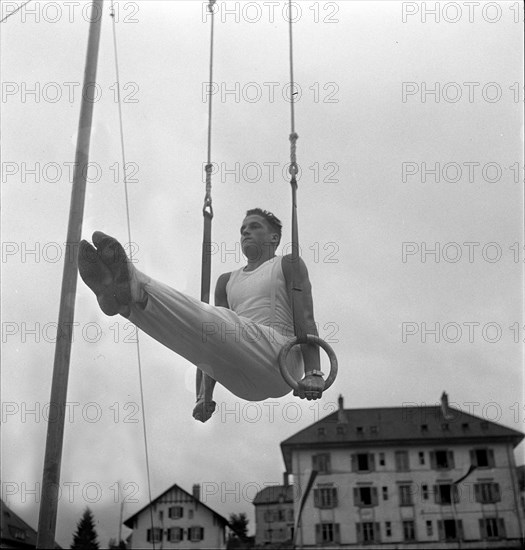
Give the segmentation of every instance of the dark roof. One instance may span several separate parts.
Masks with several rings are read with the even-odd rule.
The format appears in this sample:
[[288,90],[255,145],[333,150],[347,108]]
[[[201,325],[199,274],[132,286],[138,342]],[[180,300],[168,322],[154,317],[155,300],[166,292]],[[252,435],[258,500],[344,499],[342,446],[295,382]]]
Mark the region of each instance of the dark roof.
[[[14,512],[0,499],[0,538],[2,542],[2,547],[19,548],[36,548],[37,538],[37,531],[28,524],[19,516]],[[61,549],[61,547],[55,542],[55,549]]]
[[222,523],[227,526],[230,527],[229,521],[198,499],[196,498],[190,493],[186,491],[176,484],[174,484],[155,499],[124,521],[124,525],[132,529],[133,527],[133,520],[140,514],[144,511],[148,509],[150,505],[154,505],[158,501],[165,495],[171,491],[177,489],[183,493],[184,493],[194,501],[208,510]]
[[36,547],[37,537],[37,532],[31,527],[14,512],[2,501],[0,499],[1,509],[1,518],[0,522],[1,528],[1,538],[2,542],[9,541],[13,547],[18,547],[22,548],[27,547]]
[[509,441],[515,446],[525,437],[523,433],[496,423],[459,410],[449,406],[446,419],[441,406],[415,406],[354,409],[346,409],[337,411],[309,426],[281,443],[281,448],[287,470],[291,472],[291,450],[299,448],[347,448],[381,446],[389,445],[442,444],[446,442],[467,442],[475,443],[490,440]]
[[293,503],[294,501],[294,489],[293,485],[277,485],[266,487],[257,493],[253,501],[253,505],[266,504],[270,504],[282,502]]

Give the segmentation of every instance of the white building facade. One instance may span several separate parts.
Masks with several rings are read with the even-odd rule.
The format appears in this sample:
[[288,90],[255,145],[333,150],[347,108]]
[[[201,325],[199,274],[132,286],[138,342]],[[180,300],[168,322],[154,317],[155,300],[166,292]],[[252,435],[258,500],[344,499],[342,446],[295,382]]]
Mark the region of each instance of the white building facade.
[[154,548],[205,549],[221,549],[226,548],[226,528],[229,524],[227,520],[200,501],[200,485],[194,485],[192,494],[176,485],[173,486],[145,507],[125,521],[124,525],[133,530],[130,540],[130,548]]
[[[524,438],[522,433],[450,408],[444,418],[442,407],[369,409],[343,410],[341,398],[340,410],[280,444],[287,469],[293,475],[298,494],[302,494],[313,469],[318,472],[313,488],[305,503],[296,543],[304,548],[336,545],[349,548],[369,545],[387,548],[520,548],[523,540],[522,514],[513,449]],[[297,499],[295,505],[296,513],[299,503]]]

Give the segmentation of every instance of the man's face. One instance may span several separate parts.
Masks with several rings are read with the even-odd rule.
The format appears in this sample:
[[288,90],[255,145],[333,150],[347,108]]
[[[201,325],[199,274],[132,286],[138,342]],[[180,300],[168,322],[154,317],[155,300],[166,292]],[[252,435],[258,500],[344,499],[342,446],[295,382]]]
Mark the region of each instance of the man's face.
[[266,250],[270,250],[272,246],[275,247],[278,242],[278,235],[263,217],[258,215],[249,215],[243,221],[241,227],[241,246],[243,253],[247,258],[252,259],[260,257]]

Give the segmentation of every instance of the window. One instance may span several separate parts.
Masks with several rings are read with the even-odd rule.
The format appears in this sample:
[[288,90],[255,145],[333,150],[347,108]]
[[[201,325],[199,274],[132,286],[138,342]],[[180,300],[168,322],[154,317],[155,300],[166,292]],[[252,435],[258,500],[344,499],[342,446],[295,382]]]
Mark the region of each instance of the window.
[[452,484],[447,484],[443,483],[435,486],[435,502],[439,504],[445,505],[449,505],[453,502],[455,503],[459,502],[459,494],[456,486]]
[[372,507],[378,505],[378,501],[377,488],[368,486],[364,487],[358,487],[354,488],[354,505],[360,507]]
[[179,542],[183,540],[183,529],[178,527],[174,528],[169,528],[167,531],[168,541],[171,542]]
[[272,523],[274,520],[275,522],[274,512],[273,510],[266,510],[264,513],[264,521],[267,523]]
[[385,454],[383,453],[379,453],[379,465],[384,466],[385,466]]
[[407,541],[415,541],[415,528],[414,521],[403,521],[403,532],[404,540]]
[[188,519],[193,519],[194,513],[194,511],[190,509],[189,511],[188,509]]
[[154,528],[153,531],[153,538],[152,535],[152,529],[148,529],[147,532],[147,541],[150,542],[161,542],[162,540],[162,529],[160,528]]
[[351,468],[354,473],[356,471],[361,472],[369,472],[375,470],[375,464],[374,455],[371,453],[358,453],[351,456]]
[[169,518],[174,519],[179,519],[183,517],[184,509],[183,507],[179,506],[173,506],[169,508],[168,513]]
[[442,431],[450,431],[449,429],[449,425],[448,423],[444,423],[441,425]]
[[434,469],[439,470],[454,469],[454,457],[452,451],[444,450],[440,450],[436,451],[430,451],[431,467]]
[[463,423],[462,425],[462,429],[464,432],[469,431],[470,428],[469,423]]
[[374,425],[370,427],[370,433],[373,435],[377,435],[378,433],[378,427]]
[[316,544],[329,543],[339,543],[340,539],[339,532],[339,524],[335,523],[321,523],[316,525]]
[[420,427],[421,433],[427,433],[428,431],[428,425],[426,424],[422,424]]
[[499,484],[492,482],[484,482],[480,483],[476,483],[474,486],[474,490],[475,498],[476,502],[485,503],[493,503],[498,502],[501,500]]
[[160,510],[158,516],[159,514],[159,521],[162,522],[163,520],[163,512],[164,511]]
[[396,469],[398,471],[408,471],[409,469],[409,463],[408,452],[406,451],[396,451],[395,453]]
[[337,435],[344,435],[345,433],[345,427],[341,425],[339,425],[336,427],[336,431]]
[[356,523],[357,537],[359,543],[364,544],[378,542],[380,541],[380,530],[379,523],[369,522],[364,522],[360,523]]
[[[16,539],[20,541],[24,541],[26,539],[27,533],[26,535],[26,530],[10,525],[9,527],[9,531],[12,536]],[[10,515],[7,516],[10,517]]]
[[200,541],[204,539],[204,528],[200,527],[190,527],[188,530],[188,540],[193,541],[191,542],[196,542]]
[[489,423],[486,421],[482,421],[481,423],[480,421],[480,426],[483,431],[488,431],[489,427]]
[[391,526],[391,522],[389,521],[385,523],[385,532],[387,537],[390,537],[392,534]]
[[422,492],[422,496],[423,500],[428,500],[429,496],[428,485],[424,484],[421,486]]
[[479,468],[492,468],[495,466],[494,457],[494,451],[491,449],[482,448],[480,449],[475,449],[470,451],[471,464],[476,466]]
[[484,518],[479,520],[481,539],[495,539],[506,538],[506,533],[505,526],[503,518]]
[[418,455],[419,459],[419,463],[420,465],[424,465],[425,463],[425,453],[423,452],[419,452]]
[[382,489],[382,496],[384,501],[387,501],[388,499],[388,488],[387,486],[383,486]]
[[319,436],[324,437],[326,434],[326,429],[323,427],[319,427],[317,431],[318,435]]
[[326,453],[324,454],[312,455],[312,469],[317,471],[320,474],[329,474],[331,470],[330,459],[330,454]]
[[439,536],[440,540],[452,541],[456,541],[462,539],[462,520],[457,520],[450,519],[448,520],[438,520],[438,528]]
[[337,487],[320,487],[315,489],[314,490],[314,506],[318,508],[332,508],[336,507],[338,503],[337,492]]
[[399,494],[400,506],[413,506],[412,492],[412,488],[410,484],[399,485]]
[[427,520],[426,523],[426,532],[427,536],[432,536],[433,534],[433,525],[431,520]]

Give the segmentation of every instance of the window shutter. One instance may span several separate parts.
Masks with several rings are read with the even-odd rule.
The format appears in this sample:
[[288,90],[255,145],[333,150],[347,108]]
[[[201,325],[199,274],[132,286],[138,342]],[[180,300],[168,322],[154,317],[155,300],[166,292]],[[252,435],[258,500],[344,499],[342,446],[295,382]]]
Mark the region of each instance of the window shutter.
[[376,487],[372,487],[372,504],[373,506],[377,506],[378,504],[378,491]]
[[360,506],[361,501],[360,500],[360,495],[359,490],[358,488],[354,488],[353,491],[354,502],[354,506]]
[[495,463],[494,452],[492,449],[488,449],[487,452],[488,464],[490,468],[494,468],[495,467]]
[[333,488],[332,494],[333,502],[333,507],[337,507],[338,505],[338,492],[337,488]]
[[486,539],[487,537],[486,528],[485,519],[481,518],[480,517],[479,522],[480,535],[482,539]]
[[442,519],[437,521],[438,527],[438,534],[439,540],[444,540],[445,538],[444,527]]
[[374,453],[370,453],[369,456],[369,470],[371,471],[375,471],[375,457]]
[[449,469],[453,469],[455,468],[454,459],[454,455],[453,451],[447,451],[447,457],[448,467]]
[[463,540],[463,525],[462,520],[458,520],[456,521],[457,531],[457,535],[459,540]]
[[505,539],[506,538],[506,534],[505,523],[503,518],[498,518],[498,527],[499,529],[498,534],[499,538]]
[[439,491],[439,487],[437,485],[433,485],[434,495],[434,499],[435,503],[440,504],[441,502],[441,496]]
[[454,503],[458,503],[460,501],[460,497],[459,493],[458,486],[453,484],[454,485],[451,485],[452,500]]
[[320,506],[320,500],[319,493],[319,489],[314,489],[314,506],[319,508]]
[[315,526],[316,540],[316,544],[321,544],[322,540],[321,539],[321,526],[320,524],[316,524]]
[[147,529],[147,542],[151,542],[152,538],[151,540],[151,529]]
[[356,472],[357,470],[357,456],[354,454],[352,454],[351,457],[351,468],[352,472]]
[[340,543],[340,528],[339,523],[335,523],[334,526],[334,542],[338,544]]
[[477,458],[475,450],[471,450],[469,451],[470,457],[470,461],[471,465],[475,466],[479,465],[477,463]]
[[356,523],[356,530],[358,544],[363,542],[363,538],[361,526],[361,523]]
[[200,540],[203,540],[204,538],[204,529],[202,526],[200,529]]
[[436,456],[435,451],[430,451],[430,458],[431,468],[433,469],[437,469]]
[[500,491],[500,487],[498,483],[493,483],[492,485],[493,489],[492,494],[493,497],[495,502],[499,502],[501,499]]
[[381,537],[380,536],[380,524],[379,522],[375,522],[374,525],[374,540],[375,542],[379,542]]
[[480,484],[474,484],[474,491],[475,501],[477,502],[481,502],[482,498],[481,493],[481,488]]
[[312,469],[318,471],[319,471],[319,459],[318,455],[313,455],[312,458]]

